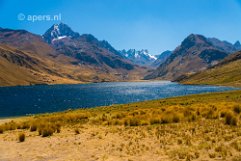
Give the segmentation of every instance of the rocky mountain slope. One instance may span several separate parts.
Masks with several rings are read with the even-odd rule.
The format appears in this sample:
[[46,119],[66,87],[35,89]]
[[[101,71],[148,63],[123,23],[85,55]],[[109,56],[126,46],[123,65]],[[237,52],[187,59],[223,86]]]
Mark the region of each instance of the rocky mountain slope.
[[151,66],[156,67],[156,68],[166,61],[168,58],[172,53],[173,52],[168,50],[161,53],[161,54],[156,56],[157,59],[151,64]]
[[225,41],[221,41],[217,39],[213,38],[207,38],[201,35],[191,34],[175,49],[165,62],[160,65],[155,71],[145,77],[145,79],[152,79],[154,78],[170,80],[174,80],[184,75],[189,75],[206,69],[214,65],[215,65],[226,57],[231,53],[237,50],[234,45]]
[[193,75],[181,78],[180,77],[177,81],[188,84],[209,84],[228,85],[241,86],[241,60],[241,51],[239,51],[226,57],[225,59],[215,66],[211,68],[201,72],[199,72]]
[[72,31],[66,24],[61,23],[53,26],[43,35],[44,40],[47,42],[60,53],[61,53],[67,56],[72,57],[76,59],[76,64],[92,65],[100,67],[104,70],[108,70],[108,68],[130,70],[134,69],[134,65],[130,62],[122,58],[116,50],[106,41],[101,41],[97,40],[94,36],[90,34],[86,34],[80,35],[77,33]]

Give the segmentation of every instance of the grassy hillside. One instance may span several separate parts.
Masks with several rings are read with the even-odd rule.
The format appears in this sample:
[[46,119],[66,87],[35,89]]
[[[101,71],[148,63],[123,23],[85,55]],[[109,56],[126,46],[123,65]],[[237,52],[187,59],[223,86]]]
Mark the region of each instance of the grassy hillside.
[[[234,91],[212,94],[203,94],[165,99],[120,105],[116,105],[86,109],[73,110],[57,113],[38,115],[22,118],[18,118],[10,122],[4,123],[0,126],[0,144],[1,157],[10,160],[27,160],[36,158],[51,159],[60,158],[64,160],[74,159],[77,160],[173,160],[215,160],[213,159],[236,161],[240,160],[241,144],[241,91]],[[23,143],[18,143],[24,134],[26,138]]]
[[180,81],[181,83],[190,84],[207,84],[218,85],[237,86],[241,87],[241,60],[240,58],[241,52],[237,52],[226,59],[218,65],[212,68],[196,74],[192,75],[189,77],[185,78]]
[[[20,85],[43,84],[51,84],[74,83],[81,83],[81,81],[79,81],[69,78],[64,74],[60,72],[58,73],[57,74],[56,69],[52,68],[52,62],[51,61],[35,55],[28,52],[21,51],[17,49],[4,45],[0,45],[0,86],[9,86]],[[64,66],[63,69],[65,69]]]

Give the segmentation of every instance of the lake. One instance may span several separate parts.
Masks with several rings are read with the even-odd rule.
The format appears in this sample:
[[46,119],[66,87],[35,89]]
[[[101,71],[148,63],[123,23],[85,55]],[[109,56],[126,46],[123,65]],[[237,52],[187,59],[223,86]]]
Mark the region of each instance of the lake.
[[0,117],[21,116],[29,114],[35,114],[40,113],[61,111],[69,109],[94,107],[106,105],[119,104],[164,98],[192,94],[212,92],[232,90],[237,88],[216,86],[194,85],[184,85],[167,81],[154,81],[152,82],[119,82],[97,83],[88,84],[68,85],[49,85],[27,86],[5,87],[0,87]]

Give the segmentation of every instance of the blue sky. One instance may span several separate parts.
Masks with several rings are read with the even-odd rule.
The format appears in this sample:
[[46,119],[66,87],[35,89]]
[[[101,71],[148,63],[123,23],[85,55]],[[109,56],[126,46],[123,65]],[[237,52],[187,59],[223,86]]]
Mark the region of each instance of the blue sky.
[[117,49],[127,49],[131,48],[140,49],[147,49],[153,54],[158,54],[165,50],[172,50],[180,44],[183,39],[191,33],[203,34],[208,37],[216,37],[222,40],[226,40],[233,43],[237,40],[241,40],[241,0],[68,0],[49,0],[33,1],[27,0],[23,1],[15,0],[0,0],[0,27],[16,29],[25,29],[34,33],[43,34],[53,23],[59,23],[59,21],[37,21],[33,22],[25,20],[21,21],[17,20],[19,12],[25,15],[51,15],[61,14],[61,21],[67,24],[75,31],[81,33],[91,33],[100,40],[104,39],[108,41]]

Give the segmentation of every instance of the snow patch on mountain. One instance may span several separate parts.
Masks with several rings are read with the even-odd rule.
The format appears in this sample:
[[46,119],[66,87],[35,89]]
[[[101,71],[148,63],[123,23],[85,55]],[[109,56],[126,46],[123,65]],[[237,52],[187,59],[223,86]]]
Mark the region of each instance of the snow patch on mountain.
[[73,31],[72,30],[70,27],[65,24],[61,23],[59,24],[55,24],[50,28],[49,28],[43,36],[44,40],[49,43],[51,44],[52,43],[55,41],[64,39],[65,38],[73,38],[81,36],[77,33]]
[[140,50],[130,49],[128,50],[123,50],[119,51],[123,57],[127,58],[128,59],[134,63],[138,65],[144,66],[148,66],[156,60],[158,58],[155,56],[150,54],[148,50],[144,49]]

